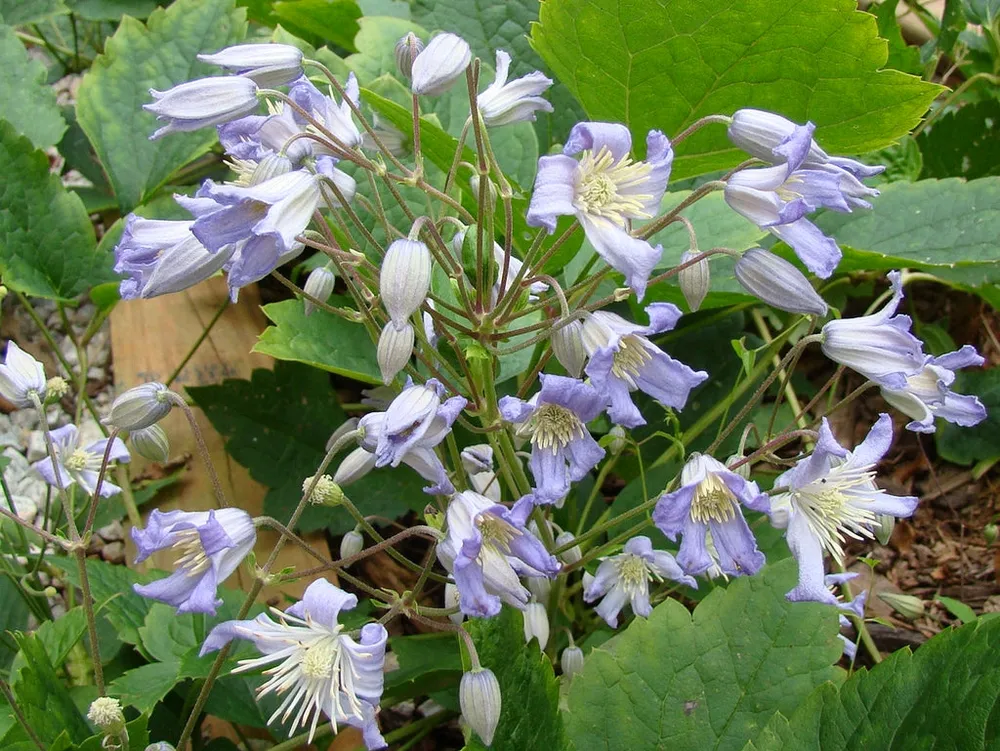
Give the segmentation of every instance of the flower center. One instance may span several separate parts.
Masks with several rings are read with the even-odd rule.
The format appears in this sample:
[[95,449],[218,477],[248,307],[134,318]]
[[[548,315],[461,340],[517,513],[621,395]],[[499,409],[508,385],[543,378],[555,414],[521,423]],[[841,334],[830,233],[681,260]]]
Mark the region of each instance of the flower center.
[[505,555],[509,553],[511,541],[522,533],[516,528],[491,513],[481,513],[475,521],[482,537],[483,545],[494,547]]
[[579,165],[580,175],[576,197],[576,206],[585,213],[606,218],[623,227],[627,218],[648,218],[652,216],[644,208],[646,202],[653,198],[650,194],[634,192],[642,189],[651,171],[651,166],[644,162],[633,163],[627,155],[617,162],[606,146],[595,155],[590,149],[585,151]]
[[832,468],[828,475],[792,492],[791,499],[796,508],[804,514],[811,530],[827,551],[838,560],[842,560],[845,535],[858,540],[875,538],[872,528],[876,521],[876,514],[871,508],[871,497],[885,492],[875,486],[873,480],[875,473],[872,466],[847,467],[845,463]]
[[644,560],[637,556],[632,554],[624,554],[619,558],[618,568],[618,572],[621,583],[624,589],[630,593],[640,589],[646,585],[649,575],[648,569]]
[[307,677],[313,679],[328,679],[332,674],[339,651],[338,645],[335,639],[324,639],[311,646],[307,647],[301,661],[301,671]]
[[560,449],[565,447],[573,440],[584,436],[585,430],[580,418],[567,408],[554,404],[543,404],[536,409],[529,424],[532,436],[532,444],[542,449],[551,449],[554,454]]
[[637,386],[635,379],[639,376],[641,369],[652,360],[652,355],[636,336],[628,335],[621,339],[618,350],[613,355],[611,371],[614,376],[628,383],[630,388],[634,390]]
[[76,449],[67,457],[63,460],[63,464],[66,469],[70,471],[82,471],[87,467],[89,460],[89,455],[84,449]]
[[724,523],[734,518],[736,514],[736,501],[734,495],[719,477],[713,474],[708,474],[706,478],[697,486],[691,506],[691,516],[696,522],[703,523],[713,522]]
[[179,531],[175,533],[177,539],[173,546],[178,548],[180,554],[175,564],[176,568],[184,568],[188,577],[198,576],[210,566],[210,559],[204,550],[198,530],[193,528]]

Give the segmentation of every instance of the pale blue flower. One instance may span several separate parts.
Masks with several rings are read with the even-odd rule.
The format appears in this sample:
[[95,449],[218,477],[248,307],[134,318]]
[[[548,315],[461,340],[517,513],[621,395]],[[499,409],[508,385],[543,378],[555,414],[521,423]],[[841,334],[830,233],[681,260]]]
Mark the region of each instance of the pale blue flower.
[[[44,479],[51,486],[65,489],[75,483],[88,495],[93,495],[97,486],[100,470],[109,439],[101,439],[81,448],[79,431],[75,425],[69,424],[51,431],[51,438],[56,462],[54,467],[51,457],[47,456],[31,465]],[[108,463],[116,461],[127,463],[130,459],[129,452],[120,438],[115,437],[112,442]],[[100,496],[106,498],[121,492],[121,488],[106,479],[101,480]]]
[[537,111],[552,112],[554,107],[540,95],[553,84],[552,80],[539,71],[534,71],[513,81],[507,82],[511,60],[510,54],[502,50],[496,50],[496,74],[494,82],[478,96],[477,103],[485,124],[489,127],[494,127],[526,121],[535,121]]
[[4,363],[0,368],[0,393],[17,408],[28,408],[34,405],[34,398],[42,401],[45,395],[47,384],[42,364],[29,354],[20,349],[13,340],[8,340]]
[[739,283],[752,294],[777,309],[795,313],[824,316],[827,312],[828,308],[826,303],[800,271],[793,265],[781,257],[760,248],[750,248],[744,252],[735,265],[734,272]]
[[155,114],[158,119],[168,124],[158,129],[149,139],[154,140],[173,132],[185,132],[218,125],[252,114],[258,108],[258,86],[252,79],[240,76],[224,76],[196,80],[180,84],[166,91],[149,90],[155,101],[149,104],[143,105],[143,109]]
[[272,43],[257,43],[231,46],[212,54],[201,54],[197,56],[200,61],[218,66],[251,79],[264,88],[273,88],[290,82],[302,76],[303,52],[292,45]]

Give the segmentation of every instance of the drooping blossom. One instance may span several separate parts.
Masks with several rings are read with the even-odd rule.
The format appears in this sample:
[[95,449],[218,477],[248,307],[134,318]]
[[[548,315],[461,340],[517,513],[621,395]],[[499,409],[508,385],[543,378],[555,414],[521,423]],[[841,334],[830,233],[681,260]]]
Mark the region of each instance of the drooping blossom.
[[644,536],[638,536],[630,539],[625,545],[622,553],[603,559],[593,579],[584,590],[584,600],[589,603],[601,598],[595,610],[612,629],[617,628],[619,612],[629,603],[636,616],[647,618],[652,611],[649,595],[649,580],[661,581],[668,579],[697,588],[696,580],[684,572],[670,553],[653,549],[650,539]]
[[441,33],[434,37],[427,45],[411,62],[411,91],[416,95],[437,96],[448,90],[465,71],[471,61],[471,50],[469,45],[463,38],[451,33]]
[[[101,439],[81,448],[79,431],[75,425],[70,424],[50,431],[56,462],[54,469],[51,457],[47,456],[31,465],[48,484],[54,487],[65,489],[75,483],[89,495],[93,495],[96,488],[100,470],[109,439]],[[113,441],[109,455],[109,464],[116,461],[126,463],[130,460],[129,452],[121,439],[116,437]],[[109,497],[121,492],[121,488],[110,482],[106,477],[101,481],[100,497]]]
[[45,397],[47,382],[42,364],[29,354],[19,348],[13,340],[8,340],[4,363],[0,368],[0,394],[16,407],[25,408],[33,406],[36,397],[40,403]]
[[552,112],[554,107],[540,95],[553,84],[552,80],[539,71],[535,71],[512,81],[508,81],[511,58],[509,54],[501,49],[496,51],[496,76],[494,82],[477,97],[477,104],[487,127],[494,127],[526,121],[535,121],[537,111]]
[[[688,574],[696,575],[708,572],[716,566],[724,573],[733,576],[754,574],[764,563],[764,558],[744,517],[741,505],[753,510],[764,511],[768,509],[768,496],[760,492],[756,484],[745,479],[711,456],[694,453],[682,469],[680,489],[661,496],[653,512],[653,522],[671,540],[682,538],[677,561]],[[706,533],[710,533],[716,556],[709,552]]]
[[636,162],[630,157],[631,136],[627,127],[618,123],[584,122],[573,126],[561,155],[541,156],[527,219],[528,226],[543,227],[550,233],[555,232],[557,217],[565,215],[575,216],[583,227],[587,239],[605,261],[625,276],[625,282],[642,299],[651,272],[661,258],[663,248],[629,235],[631,221],[638,219],[649,219],[657,213],[669,178],[673,157],[673,150],[667,137],[659,131],[649,131],[646,160]]
[[199,613],[214,614],[223,601],[217,595],[218,588],[236,569],[252,549],[257,537],[252,518],[244,511],[233,507],[204,512],[171,511],[166,513],[156,510],[152,512],[145,528],[132,528],[132,538],[138,550],[135,562],[139,564],[155,552],[169,548],[177,551],[178,557],[174,574],[147,584],[136,584],[132,587],[139,595],[175,606],[179,613]]
[[241,661],[233,673],[268,667],[265,673],[269,678],[257,689],[258,698],[272,693],[284,699],[267,722],[291,720],[290,736],[299,728],[309,728],[307,744],[312,742],[321,715],[326,715],[335,729],[344,724],[361,729],[367,750],[383,748],[387,745],[378,728],[376,714],[384,686],[385,651],[388,634],[381,624],[369,623],[362,627],[358,641],[344,632],[344,625],[338,622],[340,612],[357,607],[357,597],[340,589],[323,578],[309,585],[299,602],[282,611],[272,608],[273,618],[265,613],[252,620],[228,621],[213,628],[202,647],[201,655],[218,650],[234,639],[250,640],[263,656]]
[[168,123],[153,133],[149,140],[155,140],[174,132],[185,132],[218,125],[252,114],[259,107],[258,86],[252,79],[241,76],[223,76],[195,80],[183,83],[163,92],[153,89],[148,90],[154,99],[153,103],[142,105],[144,109],[156,115],[157,119]]
[[445,568],[452,573],[460,595],[459,603],[462,612],[471,617],[490,617],[499,613],[502,601],[523,611],[527,605],[531,594],[521,583],[519,577],[555,577],[562,567],[525,525],[532,508],[530,501],[520,501],[511,509],[469,490],[454,494],[447,510],[447,537],[437,547],[438,554]]
[[263,88],[271,88],[291,82],[301,76],[303,55],[302,51],[291,45],[275,43],[259,43],[234,45],[212,54],[198,54],[197,59],[208,64],[216,65],[250,79]]

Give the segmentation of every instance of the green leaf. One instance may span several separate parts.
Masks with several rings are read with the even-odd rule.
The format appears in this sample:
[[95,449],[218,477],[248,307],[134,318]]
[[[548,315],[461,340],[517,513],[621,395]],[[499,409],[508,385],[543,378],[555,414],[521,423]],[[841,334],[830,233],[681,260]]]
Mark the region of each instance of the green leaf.
[[64,683],[56,674],[55,669],[39,639],[33,635],[18,634],[16,639],[26,664],[19,672],[12,688],[28,723],[43,739],[50,740],[59,736],[63,731],[67,731],[74,742],[81,742],[92,734],[75,705]]
[[317,40],[321,43],[330,42],[348,51],[354,51],[354,39],[359,29],[358,20],[361,16],[361,10],[353,0],[281,0],[273,4],[272,11],[283,26],[296,35],[303,36],[311,41]]
[[58,177],[49,173],[48,159],[43,151],[34,150],[29,140],[18,135],[10,124],[0,120],[0,171],[5,177],[0,187],[0,204],[5,208],[0,214],[0,271],[6,285],[28,295],[63,300],[74,298],[93,285],[116,279],[111,270],[111,256],[97,250],[93,228],[80,199],[64,189]]
[[920,52],[916,47],[908,45],[904,39],[897,18],[896,11],[899,0],[883,0],[871,10],[877,18],[878,32],[880,36],[888,42],[888,57],[885,67],[892,68],[908,73],[920,75],[923,67],[920,60]]
[[583,671],[572,679],[568,700],[567,731],[578,751],[652,748],[689,749],[742,749],[777,711],[790,712],[821,682],[837,680],[843,673],[831,666],[841,654],[836,609],[816,603],[788,603],[784,594],[795,585],[796,567],[791,560],[765,567],[757,576],[736,579],[725,589],[714,590],[691,614],[676,600],[668,600],[656,607],[648,620],[636,618],[627,629],[589,654]]
[[230,722],[251,727],[267,727],[269,714],[264,714],[255,697],[255,691],[266,679],[262,676],[227,675],[220,678],[214,685],[205,708],[208,713]]
[[[264,306],[263,311],[275,325],[268,328],[261,334],[253,351],[272,356],[280,360],[300,362],[370,384],[381,384],[381,377],[375,355],[375,346],[363,325],[349,321],[319,308],[306,317],[302,301],[289,300]],[[331,306],[340,307],[349,302],[347,298],[333,295],[328,302]]]
[[[67,659],[71,650],[87,632],[87,624],[83,607],[77,607],[70,610],[56,620],[44,622],[34,631],[34,635],[42,646],[50,662],[55,666],[61,666]],[[11,667],[11,675],[16,674],[25,664],[24,654],[18,654]]]
[[0,668],[8,669],[17,651],[16,645],[10,632],[24,630],[27,626],[29,611],[27,605],[9,576],[2,576],[0,580],[0,602],[4,602],[4,607],[0,614]]
[[0,0],[0,18],[3,22],[12,26],[25,25],[39,22],[54,15],[69,13],[69,9],[63,4],[63,0]]
[[[314,474],[325,453],[325,444],[331,432],[345,420],[325,373],[302,365],[278,362],[274,371],[254,370],[250,381],[229,379],[217,386],[191,387],[188,392],[220,433],[227,438],[226,450],[235,460],[249,470],[253,478],[272,489],[265,498],[265,513],[279,519],[287,519],[301,498],[303,481]],[[344,489],[364,513],[396,518],[411,510],[422,511],[429,497],[421,491],[424,481],[408,467],[375,471]],[[326,527],[334,534],[342,534],[356,524],[345,510],[310,506],[304,513],[299,526],[304,532]],[[343,454],[331,466],[332,474]]]
[[1000,139],[996,138],[996,128],[1000,120],[1000,101],[990,98],[983,101],[969,104],[936,120],[933,125],[921,133],[917,141],[923,156],[923,177],[963,177],[970,180],[990,175],[1000,175]]
[[93,21],[111,21],[118,22],[122,16],[126,15],[139,19],[146,19],[157,7],[157,0],[65,0],[73,13],[78,17]]
[[197,53],[210,52],[242,40],[246,32],[245,11],[234,9],[234,0],[178,0],[167,9],[159,9],[150,14],[147,26],[127,16],[123,18],[114,36],[106,41],[104,54],[98,57],[84,78],[78,94],[77,116],[108,174],[123,214],[143,202],[165,183],[176,170],[208,151],[216,141],[215,130],[210,128],[190,133],[174,133],[156,141],[148,140],[157,126],[155,116],[141,108],[151,100],[148,89],[164,90],[191,79],[218,73],[218,69],[196,61]]
[[[390,650],[398,658],[399,668],[386,673],[383,703],[388,706],[399,701],[434,692],[438,702],[450,709],[459,710],[456,690],[462,674],[462,663],[458,640],[453,633],[439,633],[390,637]],[[449,687],[449,691],[441,690]]]
[[928,641],[914,654],[907,648],[895,652],[871,670],[858,670],[839,687],[829,684],[821,686],[798,707],[787,722],[773,721],[768,739],[754,746],[757,751],[909,751],[913,749],[958,749],[965,751],[995,749],[1000,741],[1000,660],[1000,619],[990,616],[958,629],[948,629]]
[[973,609],[964,603],[958,600],[940,595],[938,595],[934,598],[939,602],[954,616],[963,624],[968,624],[977,619],[977,617]]
[[127,671],[110,683],[108,687],[109,693],[127,705],[133,706],[142,714],[148,713],[177,685],[179,665],[174,662],[154,662]]
[[10,26],[0,26],[0,98],[7,103],[3,116],[23,135],[27,136],[37,148],[44,148],[58,143],[67,126],[57,105],[54,91],[46,82],[47,72],[44,65],[39,61],[30,57]]
[[903,267],[926,270],[944,279],[971,285],[1000,280],[1000,262],[997,258],[996,239],[1000,231],[1000,177],[989,177],[969,182],[958,179],[922,180],[915,183],[897,182],[884,185],[872,211],[861,211],[850,214],[825,213],[817,217],[816,224],[846,248],[838,272],[890,269]]
[[901,180],[915,181],[919,179],[924,163],[922,152],[917,142],[913,137],[907,135],[900,138],[898,143],[863,156],[862,161],[871,164],[880,164],[885,166],[885,170],[876,179],[882,183],[886,183]]
[[[861,153],[885,146],[910,131],[942,88],[895,70],[879,70],[887,60],[887,44],[877,36],[876,18],[856,11],[855,0],[814,0],[790,4],[785,0],[679,0],[621,4],[612,0],[549,0],[541,5],[540,22],[532,27],[531,43],[561,80],[568,85],[591,119],[626,122],[640,151],[648,130],[656,128],[673,135],[703,116],[752,107],[776,111],[793,120],[816,122],[818,142],[831,153]],[[674,179],[730,168],[746,157],[728,142],[723,128],[716,125],[700,130],[679,146],[674,164]]]
[[959,372],[951,389],[957,392],[976,395],[987,409],[987,419],[975,426],[963,427],[939,420],[935,438],[936,450],[941,457],[957,464],[970,465],[977,461],[994,459],[1000,456],[1000,368],[991,368],[984,370],[967,370]]
[[[493,751],[522,751],[526,749],[561,751],[566,747],[566,735],[558,708],[559,682],[554,676],[551,661],[538,650],[537,642],[525,646],[522,615],[520,611],[507,607],[498,616],[487,619],[471,619],[464,626],[473,638],[482,666],[493,671],[500,685],[502,700],[500,719],[494,739],[489,748]],[[483,745],[477,741],[467,745],[467,749],[483,749]]]

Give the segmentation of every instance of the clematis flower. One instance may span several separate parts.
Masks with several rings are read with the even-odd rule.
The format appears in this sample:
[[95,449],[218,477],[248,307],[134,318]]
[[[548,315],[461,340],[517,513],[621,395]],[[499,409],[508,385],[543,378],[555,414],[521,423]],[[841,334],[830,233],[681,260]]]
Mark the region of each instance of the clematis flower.
[[183,83],[163,92],[152,89],[148,90],[155,102],[143,105],[143,109],[155,114],[159,120],[168,122],[151,135],[149,140],[156,140],[172,132],[185,132],[218,125],[241,118],[254,112],[258,106],[258,85],[249,78],[238,76],[224,76],[196,80]]
[[134,584],[133,589],[139,595],[175,606],[179,613],[205,613],[214,615],[223,599],[217,597],[217,589],[237,568],[256,543],[256,533],[252,518],[244,511],[232,507],[205,512],[170,511],[166,513],[156,510],[152,511],[145,529],[132,528],[132,538],[138,550],[135,562],[140,563],[157,551],[172,548],[178,551],[177,567],[173,574],[148,584]]
[[476,444],[463,449],[461,453],[461,461],[473,490],[499,504],[501,494],[499,481],[494,468],[492,447],[488,444]]
[[647,137],[647,159],[636,163],[628,156],[632,145],[628,127],[615,123],[585,122],[574,125],[561,155],[541,156],[527,218],[528,226],[543,227],[550,233],[554,232],[558,216],[574,214],[583,228],[587,239],[606,262],[622,274],[639,299],[643,298],[650,273],[660,259],[663,248],[629,235],[630,222],[635,219],[649,219],[657,213],[669,178],[674,152],[667,137],[659,131],[650,131]]
[[490,617],[499,613],[502,601],[521,610],[527,607],[531,594],[520,582],[519,576],[555,578],[561,567],[559,562],[547,552],[542,544],[524,525],[533,505],[523,500],[510,509],[474,492],[464,491],[454,495],[447,509],[447,536],[436,548],[444,567],[453,575],[459,591],[461,611],[469,617]]
[[192,221],[149,220],[130,213],[126,219],[121,239],[115,249],[115,272],[124,276],[119,286],[119,293],[124,300],[141,298],[146,299],[187,289],[214,275],[229,261],[235,248],[231,246],[214,253],[207,250],[191,232]]
[[540,95],[553,84],[552,80],[537,70],[513,81],[507,82],[511,60],[510,54],[502,50],[496,50],[496,76],[494,82],[478,96],[477,103],[485,124],[489,127],[494,127],[526,121],[535,121],[537,111],[552,112],[554,107]]
[[895,314],[903,295],[900,275],[898,271],[888,273],[893,296],[879,312],[862,317],[829,321],[822,327],[822,351],[830,359],[855,371],[884,387],[896,390],[906,390],[909,376],[916,376],[922,372],[929,359],[923,352],[922,342],[910,332],[911,320],[909,316]]
[[679,308],[669,303],[654,303],[645,308],[651,322],[646,326],[631,323],[616,314],[603,311],[594,312],[584,320],[582,336],[590,360],[585,370],[596,390],[606,395],[610,403],[608,414],[615,423],[631,428],[646,424],[645,420],[631,398],[630,391],[641,390],[669,408],[682,409],[691,390],[709,377],[704,371],[697,371],[671,358],[646,337],[673,329],[682,314]]
[[775,308],[789,312],[822,316],[827,313],[828,308],[826,303],[806,278],[793,264],[774,254],[759,248],[750,248],[744,252],[735,265],[734,273],[740,284],[752,294]]
[[[289,91],[289,97],[338,140],[338,146],[342,145],[348,149],[355,149],[362,144],[363,136],[354,121],[351,103],[360,106],[360,90],[357,78],[352,71],[348,76],[344,88],[347,99],[338,103],[332,91],[324,94],[306,78],[300,79]],[[314,128],[300,113],[293,111],[292,115],[301,128],[308,130]],[[317,154],[329,153],[337,156],[320,143],[313,141],[313,148]]]
[[[41,460],[33,463],[32,466],[50,486],[65,489],[76,482],[89,496],[94,494],[108,439],[98,440],[83,448],[79,444],[80,437],[77,426],[70,424],[51,431],[51,436],[56,462],[54,468],[51,457],[47,456]],[[113,440],[109,456],[109,463],[116,461],[127,463],[131,458],[124,443],[117,436]],[[121,492],[121,488],[105,479],[101,481],[100,496],[106,498]]]
[[586,429],[585,424],[594,419],[604,410],[605,400],[593,387],[573,378],[544,374],[540,376],[541,390],[527,402],[511,395],[499,399],[499,410],[505,420],[519,425],[518,434],[530,438],[532,446],[530,465],[536,486],[533,492],[534,502],[545,504],[557,503],[568,494],[571,482],[579,481],[600,462],[605,453]]
[[445,391],[439,381],[430,378],[425,385],[417,385],[408,380],[407,386],[388,406],[384,412],[372,412],[361,418],[359,426],[364,432],[360,447],[373,456],[375,461],[366,465],[362,457],[354,457],[354,464],[365,473],[372,467],[398,466],[404,462],[433,484],[423,490],[432,494],[449,494],[455,491],[443,465],[433,449],[446,438],[456,419],[468,402],[463,396],[454,396],[442,402]]
[[243,44],[228,47],[213,54],[198,54],[198,60],[235,72],[254,81],[261,87],[271,88],[285,84],[302,76],[303,51],[291,45],[271,43]]
[[893,389],[883,386],[881,392],[885,401],[913,419],[906,427],[912,432],[935,433],[934,419],[938,417],[964,427],[972,426],[984,420],[987,415],[985,407],[976,396],[955,393],[950,388],[955,379],[955,370],[966,367],[982,365],[984,360],[971,345],[966,345],[959,350],[941,356],[929,358],[924,368],[915,375],[907,376],[905,388]]
[[411,91],[416,95],[437,96],[448,90],[465,71],[471,60],[471,50],[469,44],[463,39],[452,33],[441,33],[434,37],[420,53],[412,60],[411,71]]
[[[681,534],[682,540],[677,559],[682,568],[690,575],[705,573],[717,565],[722,572],[732,576],[753,575],[765,562],[764,556],[758,549],[752,533],[744,518],[740,504],[758,512],[768,509],[768,496],[760,492],[756,484],[743,478],[712,457],[694,453],[682,469],[680,489],[661,496],[653,512],[653,522],[669,539],[674,540]],[[705,533],[710,533],[716,556],[710,554]]]
[[840,261],[841,251],[834,240],[824,235],[821,230],[804,217],[822,207],[849,214],[855,208],[872,208],[865,198],[878,195],[878,191],[867,187],[844,170],[810,169],[803,164],[809,151],[814,126],[809,124],[800,128],[775,150],[785,161],[775,166],[740,170],[730,177],[724,191],[724,197],[729,206],[761,228],[767,230],[790,245],[809,270],[824,278],[829,277]]
[[852,451],[843,448],[834,437],[827,420],[823,418],[814,452],[777,478],[775,485],[788,491],[772,497],[771,520],[776,527],[786,529],[787,542],[799,565],[799,583],[788,595],[789,600],[828,601],[832,597],[826,587],[823,561],[824,551],[842,562],[844,538],[873,539],[880,513],[902,518],[911,516],[918,502],[917,497],[889,495],[874,484],[875,466],[888,450],[892,439],[892,422],[888,415],[882,414],[863,442]]
[[18,408],[28,408],[34,405],[33,396],[40,401],[44,400],[47,384],[42,364],[30,355],[19,348],[13,340],[9,340],[5,356],[4,364],[0,366],[0,394]]
[[228,621],[213,628],[201,648],[202,655],[218,650],[234,639],[251,640],[263,656],[240,661],[235,673],[271,666],[264,672],[269,678],[257,691],[258,698],[272,693],[285,698],[267,722],[292,718],[290,736],[299,728],[310,728],[307,744],[311,743],[321,715],[328,717],[335,730],[345,724],[361,729],[367,750],[383,748],[387,745],[378,728],[375,716],[384,686],[385,651],[388,635],[382,624],[370,623],[361,628],[359,641],[344,633],[344,626],[338,622],[340,613],[357,607],[357,598],[321,578],[309,585],[300,601],[282,612],[271,608],[276,620],[265,613],[252,620]]
[[595,575],[584,591],[584,600],[589,603],[601,599],[595,610],[613,630],[617,626],[619,613],[626,604],[630,604],[634,614],[647,619],[652,610],[649,595],[649,581],[670,579],[697,589],[697,584],[693,577],[686,575],[670,553],[653,549],[650,539],[644,536],[638,536],[630,539],[625,545],[622,553],[603,559]]

